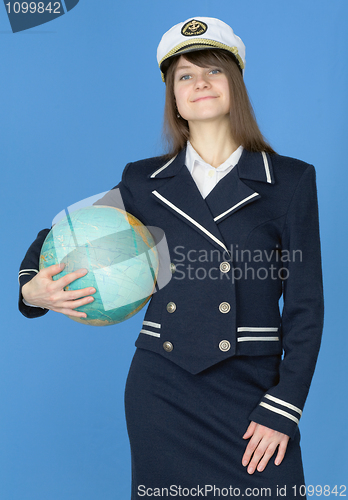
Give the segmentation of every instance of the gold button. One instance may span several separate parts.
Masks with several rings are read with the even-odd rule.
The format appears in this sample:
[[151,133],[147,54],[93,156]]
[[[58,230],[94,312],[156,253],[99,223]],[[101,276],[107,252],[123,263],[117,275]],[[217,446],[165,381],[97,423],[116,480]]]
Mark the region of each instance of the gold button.
[[171,313],[173,313],[176,309],[176,304],[173,302],[169,302],[166,307],[168,312]]
[[230,304],[227,302],[222,302],[219,306],[219,308],[220,312],[224,313],[228,313],[230,310]]
[[221,262],[220,267],[220,271],[224,273],[227,273],[230,269],[230,264],[227,262]]
[[174,263],[171,263],[170,265],[170,269],[172,274],[176,271],[176,267]]
[[213,177],[215,173],[215,171],[214,170],[210,170],[208,173],[209,178],[210,177]]
[[219,344],[219,349],[224,352],[228,351],[230,349],[231,345],[229,341],[227,340],[222,340]]
[[166,340],[163,344],[163,347],[166,352],[171,352],[173,349],[173,344],[171,342],[167,341]]

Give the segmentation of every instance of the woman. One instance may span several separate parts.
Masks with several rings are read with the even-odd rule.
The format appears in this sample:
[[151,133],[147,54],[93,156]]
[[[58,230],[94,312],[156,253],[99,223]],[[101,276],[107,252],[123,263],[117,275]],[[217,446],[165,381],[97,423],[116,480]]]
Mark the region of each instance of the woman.
[[[322,330],[323,304],[318,217],[314,167],[301,161],[277,155],[263,138],[256,123],[243,81],[245,50],[243,43],[224,22],[210,18],[195,18],[176,25],[163,36],[158,49],[158,60],[166,88],[165,123],[172,149],[168,155],[128,164],[123,173],[121,182],[97,203],[118,206],[119,191],[125,208],[144,223],[164,229],[171,257],[172,280],[153,295],[147,310],[128,377],[125,396],[127,424],[131,445],[133,478],[132,497],[205,496],[302,496],[304,482],[298,425],[316,363]],[[76,308],[92,300],[93,290],[64,291],[65,285],[87,272],[83,269],[54,282],[51,277],[62,269],[56,266],[37,272],[40,248],[48,230],[39,233],[22,264],[20,274],[20,310],[29,317],[42,315],[49,309],[73,316],[85,317]],[[283,293],[284,307],[280,316],[278,301]]]

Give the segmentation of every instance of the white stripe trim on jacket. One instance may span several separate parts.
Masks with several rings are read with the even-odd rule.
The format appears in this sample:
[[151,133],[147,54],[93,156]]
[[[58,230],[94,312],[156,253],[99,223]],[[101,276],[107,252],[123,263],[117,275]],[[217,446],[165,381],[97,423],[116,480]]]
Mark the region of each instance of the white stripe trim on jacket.
[[267,394],[264,397],[279,404],[295,411],[301,415],[302,415],[302,410],[295,406],[289,403],[271,395]]
[[238,337],[237,340],[238,342],[251,341],[279,341],[279,337],[275,336],[276,337],[260,337],[262,336],[256,337]]
[[278,408],[273,407],[267,403],[261,402],[260,405],[261,406],[269,410],[279,414],[286,417],[290,419],[298,424],[300,420],[289,413]]
[[143,329],[141,329],[140,332],[142,333],[156,337],[158,337],[158,339],[161,335],[158,333]]
[[188,220],[206,234],[214,241],[220,245],[227,253],[229,251],[228,250],[223,242],[222,242],[217,238],[210,232],[195,220],[172,203],[155,190],[152,193],[177,212]]
[[221,218],[230,212],[234,210],[241,205],[254,197],[259,195],[259,193],[255,192],[253,194],[247,197],[232,207],[214,218],[215,223],[216,222]]
[[156,171],[152,174],[151,175],[150,177],[153,178],[159,173],[167,167],[173,162],[177,155],[175,156],[171,159],[163,166]]
[[156,328],[161,328],[161,324],[149,321],[143,321],[143,325],[148,326],[150,326]]
[[267,182],[270,183],[272,182],[269,166],[267,156],[265,152],[262,152],[262,155],[264,163],[265,170],[266,174]]
[[238,327],[237,330],[239,332],[265,332],[269,331],[272,332],[276,332],[278,331],[278,327]]

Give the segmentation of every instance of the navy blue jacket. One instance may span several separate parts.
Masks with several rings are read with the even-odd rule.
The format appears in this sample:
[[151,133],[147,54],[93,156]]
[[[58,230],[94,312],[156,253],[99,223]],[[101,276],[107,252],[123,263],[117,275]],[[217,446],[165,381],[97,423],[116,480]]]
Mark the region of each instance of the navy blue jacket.
[[[120,207],[120,194],[125,209],[146,225],[163,229],[169,249],[172,277],[167,285],[153,293],[135,346],[157,352],[195,375],[231,356],[259,356],[282,355],[278,385],[270,388],[250,415],[250,419],[293,437],[296,431],[312,378],[320,345],[323,322],[323,296],[317,199],[314,167],[301,161],[275,154],[253,153],[244,150],[239,162],[204,199],[184,163],[186,149],[167,163],[161,156],[128,164],[124,170],[121,182],[96,203]],[[43,230],[30,248],[21,266],[20,277],[21,286],[33,276],[37,268],[40,249],[48,230]],[[21,312],[30,318],[42,315],[47,311],[25,306],[20,298],[19,305]],[[282,314],[278,305],[282,293],[284,302]]]

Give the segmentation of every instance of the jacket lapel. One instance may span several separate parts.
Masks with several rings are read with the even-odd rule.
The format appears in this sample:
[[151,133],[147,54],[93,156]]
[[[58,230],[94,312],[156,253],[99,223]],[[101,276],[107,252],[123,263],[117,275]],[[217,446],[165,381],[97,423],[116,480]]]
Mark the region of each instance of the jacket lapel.
[[260,198],[260,194],[249,187],[241,181],[237,174],[237,170],[235,167],[231,172],[224,177],[208,195],[205,199],[206,202],[209,207],[215,223],[219,223],[236,211],[259,198]]
[[208,195],[205,200],[213,216],[214,222],[219,223],[227,217],[261,197],[259,193],[251,188],[240,179],[252,180],[262,182],[274,183],[273,173],[270,158],[266,153],[252,153],[244,150],[238,163],[215,187]]
[[227,251],[227,247],[207,205],[201,195],[189,171],[185,165],[186,147],[176,157],[148,176],[150,178],[165,179],[162,185],[152,191],[152,195],[163,205],[205,237],[207,240],[221,251]]
[[163,184],[152,191],[152,195],[163,205],[205,237],[209,241],[221,251],[228,251],[224,240],[217,224],[238,210],[259,198],[260,194],[252,189],[243,182],[242,178],[274,183],[270,160],[266,153],[251,153],[245,150],[236,166],[216,186],[204,200],[185,164],[186,147],[177,156],[149,175],[149,178],[164,179]]

